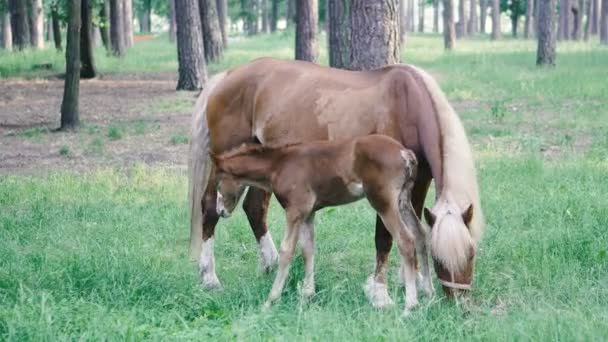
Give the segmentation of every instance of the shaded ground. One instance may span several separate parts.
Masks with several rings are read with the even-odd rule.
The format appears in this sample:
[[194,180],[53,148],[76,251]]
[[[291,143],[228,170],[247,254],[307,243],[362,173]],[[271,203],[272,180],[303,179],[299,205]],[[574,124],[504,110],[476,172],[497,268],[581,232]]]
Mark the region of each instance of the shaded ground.
[[34,173],[51,169],[67,169],[83,170],[98,166],[127,166],[140,162],[148,164],[166,164],[180,168],[185,166],[188,133],[191,109],[197,93],[176,92],[174,74],[158,73],[154,74],[131,74],[105,77],[81,83],[80,117],[84,127],[77,133],[52,132],[59,124],[63,83],[60,79],[38,80],[10,80],[0,81],[0,172],[5,173],[19,172]]

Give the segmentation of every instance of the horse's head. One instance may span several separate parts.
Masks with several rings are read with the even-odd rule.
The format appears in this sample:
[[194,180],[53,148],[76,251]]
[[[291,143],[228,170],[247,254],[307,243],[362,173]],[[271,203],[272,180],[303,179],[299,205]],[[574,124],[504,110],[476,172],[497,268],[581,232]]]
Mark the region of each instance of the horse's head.
[[470,232],[470,224],[473,217],[473,207],[471,203],[463,212],[459,206],[449,201],[439,200],[431,210],[424,208],[424,215],[427,222],[431,227],[431,249],[435,270],[444,291],[451,298],[471,289],[476,253],[476,244]]

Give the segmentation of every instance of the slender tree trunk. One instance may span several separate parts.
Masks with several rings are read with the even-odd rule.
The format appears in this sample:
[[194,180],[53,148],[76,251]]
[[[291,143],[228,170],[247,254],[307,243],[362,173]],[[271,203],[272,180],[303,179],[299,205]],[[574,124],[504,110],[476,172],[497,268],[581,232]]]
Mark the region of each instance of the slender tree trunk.
[[346,69],[350,67],[351,63],[351,45],[350,0],[327,0],[328,8],[327,17],[329,22],[328,37],[328,45],[329,63],[331,67]]
[[151,0],[143,0],[143,9],[140,21],[140,31],[148,33],[151,32],[151,17],[152,5]]
[[4,12],[6,13],[0,14],[0,19],[2,27],[2,48],[6,50],[12,50],[12,32],[10,20],[10,15],[8,12]]
[[469,12],[470,12],[468,23],[467,31],[469,35],[473,35],[477,34],[478,30],[478,23],[477,4],[477,0],[470,0],[470,8]]
[[269,28],[269,15],[268,0],[260,0],[261,9],[262,17],[262,32],[264,33],[268,33],[270,29]]
[[591,27],[591,21],[592,17],[591,12],[593,1],[591,0],[586,0],[586,5],[585,9],[586,13],[586,19],[584,31],[584,41],[588,41],[590,35]]
[[467,25],[466,4],[466,0],[460,0],[458,1],[459,7],[458,9],[459,13],[459,21],[457,25],[456,31],[457,37],[462,37],[467,36]]
[[454,21],[453,0],[443,0],[443,24],[444,46],[445,50],[453,50],[455,43],[455,28]]
[[534,0],[527,0],[526,7],[526,11],[524,27],[524,38],[526,39],[530,38],[532,30],[533,25],[532,21],[534,6]]
[[492,30],[491,37],[494,41],[500,39],[501,35],[500,11],[500,1],[498,0],[492,0]]
[[222,40],[223,47],[226,48],[228,44],[227,34],[226,30],[227,10],[227,0],[217,0],[216,3],[219,22],[219,26]]
[[591,34],[593,35],[597,35],[599,31],[599,18],[600,4],[601,0],[592,0],[592,4],[591,29]]
[[199,0],[176,0],[177,36],[178,59],[179,69],[179,77],[177,87],[178,90],[195,90],[203,88],[207,78],[207,73],[204,55],[204,47],[202,39],[202,30],[200,20]]
[[122,19],[123,19],[123,28],[125,32],[124,34],[125,44],[127,48],[132,46],[134,41],[133,15],[133,11],[132,0],[120,0],[123,1],[123,10],[124,11]]
[[[270,31],[274,33],[277,29],[277,23],[279,19],[279,0],[272,0],[272,7],[270,19]],[[328,1],[329,4],[329,0],[325,0]]]
[[573,5],[571,9],[573,21],[571,39],[576,40],[580,40],[582,32],[581,25],[582,27],[582,16],[584,8],[584,5],[580,3],[584,0],[574,0]]
[[540,0],[535,0],[535,5],[534,3],[535,8],[534,13],[534,25],[533,23],[534,28],[534,32],[538,33],[539,28],[538,27],[538,20],[539,8],[539,4]]
[[175,5],[175,1],[177,0],[168,0],[169,2],[169,38],[170,42],[175,42],[176,40],[176,22]]
[[556,55],[556,43],[555,18],[556,0],[539,0],[538,29],[537,35],[538,39],[537,58],[536,64],[540,66],[548,65],[553,66],[555,65]]
[[295,59],[313,62],[316,62],[318,54],[317,34],[318,16],[318,4],[317,0],[298,0],[296,3],[296,15],[297,19],[296,24],[295,51]]
[[486,34],[486,26],[487,12],[488,4],[487,0],[480,0],[480,31],[482,34]]
[[206,62],[218,61],[222,58],[223,52],[223,44],[216,6],[216,0],[199,0],[199,5],[202,28],[202,34],[204,46],[205,58]]
[[99,30],[100,28],[101,39],[106,50],[107,51],[111,51],[110,36],[110,29],[109,31],[110,20],[109,15],[110,11],[109,2],[108,0],[104,0],[99,9],[99,15],[100,23]]
[[375,2],[363,0],[353,0],[351,3],[351,29],[352,57],[350,69],[355,70],[369,70],[378,68],[385,65],[399,63],[400,59],[400,46],[398,20],[398,5],[397,0],[380,0]]
[[415,32],[415,27],[414,4],[414,0],[408,0],[407,13],[408,11],[407,17],[408,31],[411,32]]
[[46,19],[45,24],[45,31],[46,35],[45,40],[49,42],[50,42],[53,40],[52,29],[52,21],[50,18],[50,16],[49,15]]
[[81,0],[81,23],[82,27],[80,31],[80,48],[81,68],[80,77],[86,79],[94,78],[96,75],[96,70],[94,60],[92,37],[93,36],[92,31],[93,27],[92,18],[92,0]]
[[419,12],[418,13],[418,32],[422,33],[423,31],[424,33],[424,25],[425,19],[424,15],[425,9],[425,1],[427,0],[419,0],[418,5]]
[[29,46],[30,40],[30,35],[28,23],[26,3],[25,0],[9,0],[9,9],[11,16],[11,27],[13,42],[13,46],[18,50],[22,50]]
[[58,11],[57,6],[56,4],[51,7],[51,16],[53,32],[54,43],[56,50],[61,51],[62,51],[62,41],[60,24]]
[[518,35],[518,21],[519,17],[515,15],[513,15],[509,18],[511,18],[512,28],[512,35],[515,39]]
[[400,41],[405,47],[407,37],[408,25],[408,16],[406,2],[408,0],[398,0],[399,4],[398,14],[399,20],[399,25]]
[[608,44],[608,0],[602,0],[601,10],[600,25],[599,32],[600,30],[600,42],[605,45]]
[[123,18],[124,14],[124,10],[123,6],[124,4],[122,0],[110,0],[110,31],[112,50],[113,55],[120,57],[124,56],[126,49],[126,41],[124,25],[125,20]]
[[287,6],[286,23],[287,27],[289,27],[296,22],[296,1],[298,0],[287,0]]
[[32,0],[31,5],[32,6],[30,10],[32,19],[31,34],[31,42],[32,46],[36,49],[44,49],[44,14],[43,9],[42,0]]
[[81,0],[70,0],[70,12],[68,26],[68,31],[66,51],[66,73],[63,97],[61,108],[61,130],[75,129],[80,125],[79,118],[79,92],[80,70],[80,42],[81,16]]
[[433,31],[434,33],[438,33],[439,31],[439,7],[440,1],[438,0],[433,0]]

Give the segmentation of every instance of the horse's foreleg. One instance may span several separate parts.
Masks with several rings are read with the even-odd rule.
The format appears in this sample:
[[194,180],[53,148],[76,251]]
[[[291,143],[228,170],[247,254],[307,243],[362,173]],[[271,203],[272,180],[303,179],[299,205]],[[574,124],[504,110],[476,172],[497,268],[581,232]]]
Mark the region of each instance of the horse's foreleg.
[[257,188],[250,187],[244,200],[243,207],[258,244],[260,253],[260,266],[262,271],[268,272],[278,263],[278,253],[270,233],[267,226],[266,220],[270,199],[272,194]]
[[386,281],[386,276],[388,264],[388,255],[392,246],[392,237],[384,225],[380,217],[377,215],[375,239],[375,244],[377,253],[376,258],[376,265],[374,273],[368,278],[364,288],[367,296],[372,305],[377,308],[383,308],[392,305],[394,301],[389,297]]
[[216,189],[216,182],[210,181],[205,195],[203,199],[202,207],[203,213],[203,220],[202,243],[199,261],[199,267],[202,284],[204,288],[216,288],[220,287],[220,283],[215,271],[214,242],[214,236],[215,228],[219,219],[216,209],[217,194]]

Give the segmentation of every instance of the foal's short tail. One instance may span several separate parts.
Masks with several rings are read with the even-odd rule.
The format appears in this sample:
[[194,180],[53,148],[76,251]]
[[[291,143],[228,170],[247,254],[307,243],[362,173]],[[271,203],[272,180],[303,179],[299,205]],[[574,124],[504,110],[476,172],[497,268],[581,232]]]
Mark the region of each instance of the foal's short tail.
[[423,236],[427,236],[426,228],[421,223],[414,210],[411,202],[412,194],[412,189],[416,180],[418,165],[417,159],[414,153],[409,150],[405,149],[401,151],[401,155],[404,161],[404,181],[399,197],[399,201],[398,205],[402,220],[407,225],[409,229],[417,229]]
[[195,105],[192,121],[190,145],[188,165],[189,187],[189,198],[191,213],[190,259],[196,260],[200,254],[202,242],[202,232],[203,214],[202,202],[206,189],[211,169],[211,163],[209,155],[209,132],[206,109],[209,95],[221,80],[226,76],[225,71],[212,77],[207,83],[205,88],[199,97]]

